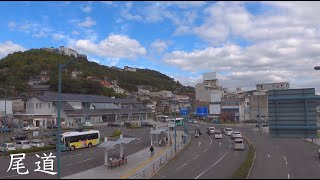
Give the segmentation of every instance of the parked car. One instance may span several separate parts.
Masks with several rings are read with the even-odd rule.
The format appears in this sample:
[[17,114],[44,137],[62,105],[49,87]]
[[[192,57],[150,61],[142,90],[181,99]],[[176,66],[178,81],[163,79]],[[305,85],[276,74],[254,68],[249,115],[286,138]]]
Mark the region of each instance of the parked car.
[[238,139],[238,138],[234,140],[234,149],[237,150],[244,150],[244,144],[243,139]]
[[12,132],[13,130],[9,128],[5,127],[1,127],[0,129],[0,133],[3,133]]
[[39,130],[39,127],[36,127],[32,125],[30,125],[23,128],[24,131],[32,131]]
[[27,140],[24,140],[16,142],[16,147],[17,151],[19,149],[27,149],[31,148],[30,142]]
[[125,122],[124,124],[127,128],[131,128],[133,126],[132,123],[128,122]]
[[91,127],[93,127],[93,124],[90,122],[85,122],[84,126]]
[[234,131],[231,135],[231,138],[234,139],[235,139],[235,135],[240,135],[242,134],[238,131]]
[[116,122],[112,121],[114,122],[108,122],[108,126],[111,127],[116,127],[120,126],[120,124]]
[[26,133],[21,133],[17,134],[15,136],[11,137],[11,140],[21,141],[22,140],[28,140],[28,134]]
[[32,140],[31,141],[30,146],[33,147],[44,147],[44,143],[39,139],[34,139]]
[[221,131],[217,130],[215,131],[214,132],[214,138],[217,139],[222,139],[222,135]]
[[212,134],[214,134],[215,130],[215,128],[213,127],[208,127],[207,132],[209,135]]
[[50,137],[56,137],[57,133],[58,132],[48,132],[43,136]]
[[46,127],[48,128],[46,129],[57,129],[59,127],[56,125],[50,125]]
[[0,152],[2,152],[16,150],[15,145],[14,143],[3,143],[1,144],[0,145]]
[[142,122],[141,125],[143,127],[153,127],[153,124],[149,122]]
[[226,135],[230,136],[233,132],[233,129],[231,128],[226,128],[225,131]]

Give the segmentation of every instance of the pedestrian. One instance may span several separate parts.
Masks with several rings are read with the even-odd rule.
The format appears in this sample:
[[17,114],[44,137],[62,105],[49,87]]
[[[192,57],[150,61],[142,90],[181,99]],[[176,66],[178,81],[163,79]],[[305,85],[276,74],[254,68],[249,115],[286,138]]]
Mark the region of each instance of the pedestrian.
[[151,144],[150,150],[151,152],[151,156],[155,155],[154,154],[154,148]]

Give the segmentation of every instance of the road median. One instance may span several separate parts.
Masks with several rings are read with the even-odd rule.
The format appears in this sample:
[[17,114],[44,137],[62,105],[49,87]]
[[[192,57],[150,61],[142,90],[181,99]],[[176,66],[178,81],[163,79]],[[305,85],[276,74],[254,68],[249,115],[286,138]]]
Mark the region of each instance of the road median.
[[245,160],[241,165],[234,173],[232,176],[232,179],[249,179],[249,177],[252,171],[255,161],[256,157],[256,153],[255,148],[253,144],[249,139],[244,136],[243,136],[246,141],[248,142],[249,146],[249,150],[247,156]]

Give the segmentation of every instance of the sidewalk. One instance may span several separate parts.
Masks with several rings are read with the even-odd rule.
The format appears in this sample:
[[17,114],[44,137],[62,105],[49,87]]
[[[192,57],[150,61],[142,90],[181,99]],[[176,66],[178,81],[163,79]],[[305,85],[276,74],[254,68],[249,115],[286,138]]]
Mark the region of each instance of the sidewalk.
[[[63,177],[63,179],[116,179],[127,178],[144,170],[151,166],[153,166],[151,165],[160,159],[160,158],[174,147],[174,143],[173,141],[173,146],[161,147],[154,146],[155,152],[154,156],[150,158],[150,153],[149,148],[151,147],[148,147],[142,150],[127,157],[128,159],[128,164],[118,167],[111,169],[109,169],[105,166],[104,165],[82,172],[68,176]],[[182,140],[181,137],[182,131],[177,131],[177,144],[181,144]],[[173,134],[173,132],[169,133]],[[103,158],[105,157],[100,157]]]
[[304,140],[314,144],[320,146],[320,138],[313,139],[313,142],[311,138],[301,138]]

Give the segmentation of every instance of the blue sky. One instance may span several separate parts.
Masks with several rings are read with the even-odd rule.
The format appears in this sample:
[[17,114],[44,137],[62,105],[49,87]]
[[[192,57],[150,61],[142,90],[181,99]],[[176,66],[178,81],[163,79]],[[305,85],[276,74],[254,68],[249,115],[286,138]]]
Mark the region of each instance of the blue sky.
[[253,89],[256,83],[287,81],[291,83],[291,87],[312,87],[319,73],[310,70],[319,61],[319,27],[317,9],[320,3],[294,2],[203,2],[199,1],[189,2],[132,2],[128,1],[116,2],[107,1],[85,2],[11,2],[1,2],[0,21],[1,34],[0,39],[0,58],[4,57],[9,53],[33,48],[67,46],[87,55],[90,61],[94,61],[104,65],[122,67],[126,65],[141,68],[147,68],[159,71],[173,77],[186,85],[194,85],[201,80],[201,74],[205,72],[216,71],[221,85],[231,88],[241,87],[245,89]]

